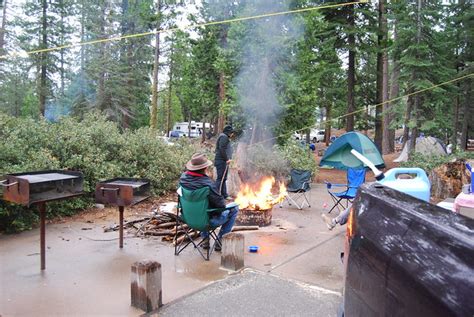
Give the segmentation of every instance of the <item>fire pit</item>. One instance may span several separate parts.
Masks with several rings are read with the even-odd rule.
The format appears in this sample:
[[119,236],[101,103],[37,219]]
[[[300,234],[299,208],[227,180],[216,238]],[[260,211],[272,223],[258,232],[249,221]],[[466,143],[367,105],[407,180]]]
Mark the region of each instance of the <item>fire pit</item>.
[[124,207],[134,205],[148,198],[149,197],[150,183],[149,179],[125,178],[116,178],[97,183],[95,193],[96,202],[106,204],[118,206],[119,214],[119,247],[123,249],[123,221]]
[[265,177],[251,184],[245,184],[241,187],[239,192],[235,201],[239,206],[240,210],[235,222],[239,225],[248,225],[269,226],[271,223],[273,206],[283,200],[287,194],[286,188],[284,184],[280,183],[279,188],[279,192],[276,196],[272,194],[272,189],[275,183],[275,179],[272,177]]
[[240,209],[236,219],[236,224],[241,225],[257,225],[260,227],[268,226],[271,224],[273,207],[265,210]]
[[80,172],[56,170],[51,170],[47,171],[40,171],[24,173],[10,174],[5,175],[5,179],[0,184],[3,188],[3,200],[24,205],[28,207],[34,204],[38,206],[40,217],[40,238],[41,270],[45,270],[45,229],[46,207],[46,202],[74,197],[82,195],[83,187],[83,174]]

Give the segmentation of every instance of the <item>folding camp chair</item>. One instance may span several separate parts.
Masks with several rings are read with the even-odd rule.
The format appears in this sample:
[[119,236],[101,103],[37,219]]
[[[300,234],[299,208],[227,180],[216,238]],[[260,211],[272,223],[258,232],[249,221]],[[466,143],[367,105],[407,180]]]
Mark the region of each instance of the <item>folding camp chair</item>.
[[[310,207],[310,203],[306,193],[310,191],[311,178],[312,172],[307,170],[292,169],[290,172],[290,180],[288,184],[287,189],[288,194],[284,200],[290,205],[294,204],[300,210],[304,208],[305,204]],[[282,207],[283,201],[280,205],[280,209]]]
[[[329,182],[325,182],[329,193],[335,205],[330,209],[328,213],[331,213],[336,207],[340,211],[345,209],[349,207],[349,203],[351,203],[355,197],[358,189],[365,181],[365,177],[366,171],[364,168],[360,169],[356,169],[349,168],[347,171],[347,184],[333,184]],[[340,192],[334,192],[330,190],[334,187],[345,187],[346,189]],[[341,201],[345,200],[345,206]]]
[[[225,210],[225,208],[219,209],[209,209],[209,203],[208,199],[210,188],[206,186],[202,188],[194,190],[188,190],[182,187],[178,188],[178,202],[176,218],[176,226],[177,228],[174,239],[175,247],[175,255],[179,255],[185,248],[191,244],[196,248],[204,259],[208,261],[211,254],[215,247],[216,243],[221,247],[221,242],[215,231],[218,227],[214,227],[210,225],[210,214],[213,212]],[[203,233],[208,233],[209,239],[213,241],[212,246],[211,243],[204,254],[200,247],[206,239],[201,237],[197,240],[201,240],[197,243],[193,240],[197,238],[191,234],[193,230]],[[180,238],[180,242],[178,244],[178,235],[183,231],[186,238]],[[179,227],[183,230],[178,230]]]

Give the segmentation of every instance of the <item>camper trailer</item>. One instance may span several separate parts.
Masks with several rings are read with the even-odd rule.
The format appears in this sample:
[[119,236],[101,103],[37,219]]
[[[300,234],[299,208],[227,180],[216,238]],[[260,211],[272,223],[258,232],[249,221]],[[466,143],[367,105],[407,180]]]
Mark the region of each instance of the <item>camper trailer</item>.
[[[178,133],[183,136],[186,137],[192,137],[190,138],[199,137],[202,135],[203,128],[203,124],[204,123],[200,122],[191,121],[190,125],[189,122],[178,122],[174,125],[173,130],[174,131],[179,131]],[[207,123],[206,127],[209,128],[209,126]]]

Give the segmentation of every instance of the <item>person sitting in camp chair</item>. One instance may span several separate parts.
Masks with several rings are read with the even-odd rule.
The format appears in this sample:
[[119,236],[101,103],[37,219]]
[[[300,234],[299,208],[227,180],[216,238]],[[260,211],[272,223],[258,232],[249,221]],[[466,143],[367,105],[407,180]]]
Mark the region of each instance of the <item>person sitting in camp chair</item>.
[[[213,163],[203,154],[196,153],[192,156],[191,160],[187,162],[186,167],[187,171],[183,173],[179,180],[180,186],[185,189],[193,191],[205,187],[209,187],[209,194],[208,198],[209,202],[209,208],[224,209],[224,210],[213,212],[210,216],[209,222],[212,227],[217,227],[222,226],[217,236],[219,241],[224,234],[231,232],[237,216],[238,210],[237,206],[225,209],[226,205],[224,197],[219,192],[214,181],[208,176],[208,169]],[[200,245],[205,249],[210,249],[209,236],[208,232],[202,232],[201,235],[204,239]],[[220,251],[221,247],[220,243],[216,243],[214,248],[216,251]]]

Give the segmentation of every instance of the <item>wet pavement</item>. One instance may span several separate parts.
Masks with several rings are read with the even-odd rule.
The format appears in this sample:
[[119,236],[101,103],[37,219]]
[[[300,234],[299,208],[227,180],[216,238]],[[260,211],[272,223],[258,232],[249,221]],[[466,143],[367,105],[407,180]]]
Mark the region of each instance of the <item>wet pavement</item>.
[[[196,251],[189,247],[178,256],[174,256],[174,249],[172,245],[157,238],[136,238],[131,233],[126,235],[124,249],[118,248],[118,232],[103,233],[103,225],[111,225],[111,221],[98,219],[91,223],[75,221],[46,226],[46,271],[40,272],[39,241],[39,229],[14,235],[0,235],[0,316],[40,316],[63,315],[89,316],[93,315],[110,316],[140,316],[143,312],[130,306],[130,267],[136,261],[148,259],[162,263],[163,285],[163,301],[165,305],[173,301],[185,301],[198,291],[205,292],[235,276],[219,268],[221,255],[215,252],[209,262],[204,261]],[[245,266],[258,276],[258,281],[263,290],[268,284],[289,286],[295,294],[308,294],[298,289],[303,285],[315,286],[313,290],[321,301],[318,316],[334,316],[338,294],[342,292],[342,280],[343,268],[339,255],[342,250],[345,228],[339,227],[332,231],[328,231],[320,216],[323,204],[330,201],[324,185],[314,184],[311,193],[312,207],[301,211],[286,205],[282,208],[274,207],[272,225],[257,231],[242,232],[245,237],[245,245],[259,245],[259,253],[245,253]],[[241,310],[228,311],[227,315],[241,315]],[[330,303],[323,308],[322,304],[329,299]],[[244,283],[246,273],[242,273]]]

